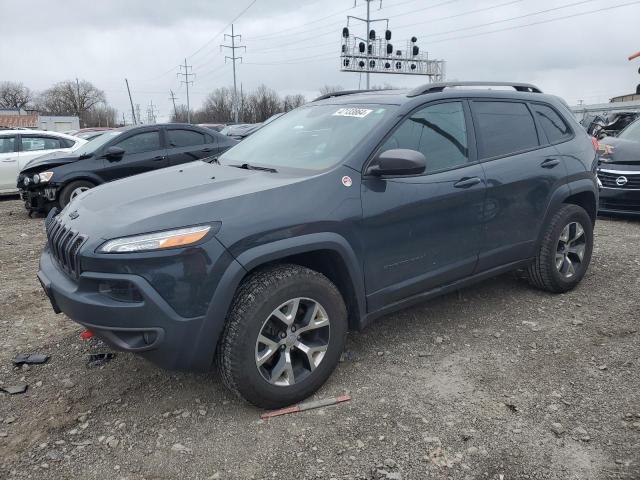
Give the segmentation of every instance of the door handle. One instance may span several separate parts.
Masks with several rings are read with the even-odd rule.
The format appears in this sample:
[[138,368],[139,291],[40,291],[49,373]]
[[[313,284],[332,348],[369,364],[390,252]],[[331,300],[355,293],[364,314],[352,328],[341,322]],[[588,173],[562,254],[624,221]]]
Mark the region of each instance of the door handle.
[[541,167],[544,168],[552,168],[560,164],[560,160],[559,160],[555,158],[550,158],[542,162]]
[[12,163],[16,162],[16,159],[12,158],[8,158],[1,161],[4,163]]
[[154,161],[160,161],[165,159],[167,157],[165,156],[157,156],[152,159]]
[[456,182],[453,186],[456,188],[469,188],[480,183],[481,183],[481,179],[478,177],[466,177]]
[[204,148],[202,151],[202,152],[207,153],[214,151],[214,149],[212,148]]

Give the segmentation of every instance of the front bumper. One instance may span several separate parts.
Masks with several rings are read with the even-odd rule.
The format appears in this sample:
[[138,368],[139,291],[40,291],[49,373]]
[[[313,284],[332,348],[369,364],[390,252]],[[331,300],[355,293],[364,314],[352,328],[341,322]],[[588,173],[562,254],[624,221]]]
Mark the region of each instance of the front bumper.
[[[88,272],[81,273],[76,280],[69,277],[61,270],[47,248],[41,256],[38,277],[49,298],[56,313],[63,312],[74,321],[89,329],[113,347],[120,350],[138,353],[163,368],[176,369],[207,369],[210,365],[215,347],[215,340],[211,345],[210,351],[196,355],[197,349],[189,348],[200,335],[205,317],[185,318],[177,314],[172,308],[143,277],[137,275]],[[140,301],[126,302],[116,300],[100,292],[99,284],[110,281],[130,282],[140,293]]]
[[21,198],[24,202],[26,209],[31,212],[47,212],[51,207],[55,205],[58,189],[54,186],[43,187],[26,189],[22,188],[19,190]]
[[599,213],[640,216],[640,190],[636,190],[620,188],[612,188],[604,187],[600,190],[599,209]]

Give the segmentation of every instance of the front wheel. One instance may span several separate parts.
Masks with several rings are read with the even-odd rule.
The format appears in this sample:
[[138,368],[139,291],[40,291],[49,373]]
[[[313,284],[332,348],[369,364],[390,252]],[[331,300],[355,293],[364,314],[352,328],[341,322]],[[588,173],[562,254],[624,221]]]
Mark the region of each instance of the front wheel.
[[564,204],[555,213],[546,227],[535,261],[528,267],[528,276],[531,283],[537,287],[555,293],[561,293],[571,290],[581,281],[589,266],[593,248],[593,223],[587,212],[579,205]]
[[84,180],[78,180],[70,183],[63,188],[60,194],[59,199],[60,208],[62,209],[75,198],[83,192],[95,187],[94,183]]
[[344,301],[338,289],[322,274],[299,265],[279,265],[255,273],[242,284],[234,299],[218,349],[218,367],[225,385],[233,392],[256,406],[271,409],[289,405],[304,399],[320,388],[335,368],[345,344],[347,329],[347,313]]

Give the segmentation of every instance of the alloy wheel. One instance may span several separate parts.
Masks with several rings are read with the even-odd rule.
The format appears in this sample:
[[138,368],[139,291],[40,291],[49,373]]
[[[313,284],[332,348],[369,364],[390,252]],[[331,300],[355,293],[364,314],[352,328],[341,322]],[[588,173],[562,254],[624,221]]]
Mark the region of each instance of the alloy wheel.
[[70,200],[72,200],[82,193],[90,189],[89,188],[89,187],[84,186],[76,188],[72,191],[70,196]]
[[277,386],[291,386],[307,378],[321,363],[327,351],[330,338],[330,320],[325,310],[320,303],[310,298],[299,297],[287,301],[274,310],[263,323],[256,342],[255,353],[256,366],[265,380],[270,383]]
[[563,228],[560,234],[557,246],[555,258],[555,262],[557,270],[564,278],[569,279],[575,275],[580,267],[584,258],[586,247],[586,238],[583,226],[578,222],[571,222]]

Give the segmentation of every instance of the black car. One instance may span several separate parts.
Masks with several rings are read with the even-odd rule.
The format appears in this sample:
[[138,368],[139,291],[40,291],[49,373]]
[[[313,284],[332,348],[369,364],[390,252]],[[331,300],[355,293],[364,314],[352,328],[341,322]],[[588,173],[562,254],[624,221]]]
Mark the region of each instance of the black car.
[[72,153],[54,153],[35,158],[24,167],[18,176],[17,185],[28,212],[45,212],[56,206],[63,208],[77,195],[98,185],[125,177],[218,155],[237,143],[235,140],[208,129],[185,124],[155,124],[141,127],[125,127],[105,132]]
[[598,177],[602,186],[600,194],[599,212],[607,214],[640,215],[640,119],[628,126],[616,137],[606,137],[600,141],[600,164],[598,170]]
[[464,88],[494,85],[485,83],[430,84],[408,91],[339,92],[324,96],[280,117],[220,156],[217,163],[196,162],[132,177],[90,191],[46,218],[48,243],[40,259],[39,278],[56,312],[62,312],[118,349],[137,353],[166,368],[207,370],[217,365],[228,388],[256,405],[272,408],[297,402],[317,390],[337,366],[349,329],[361,329],[382,315],[511,270],[525,269],[533,286],[552,292],[565,292],[575,287],[585,275],[591,258],[598,199],[596,146],[562,101],[526,84],[511,84],[516,91]]

